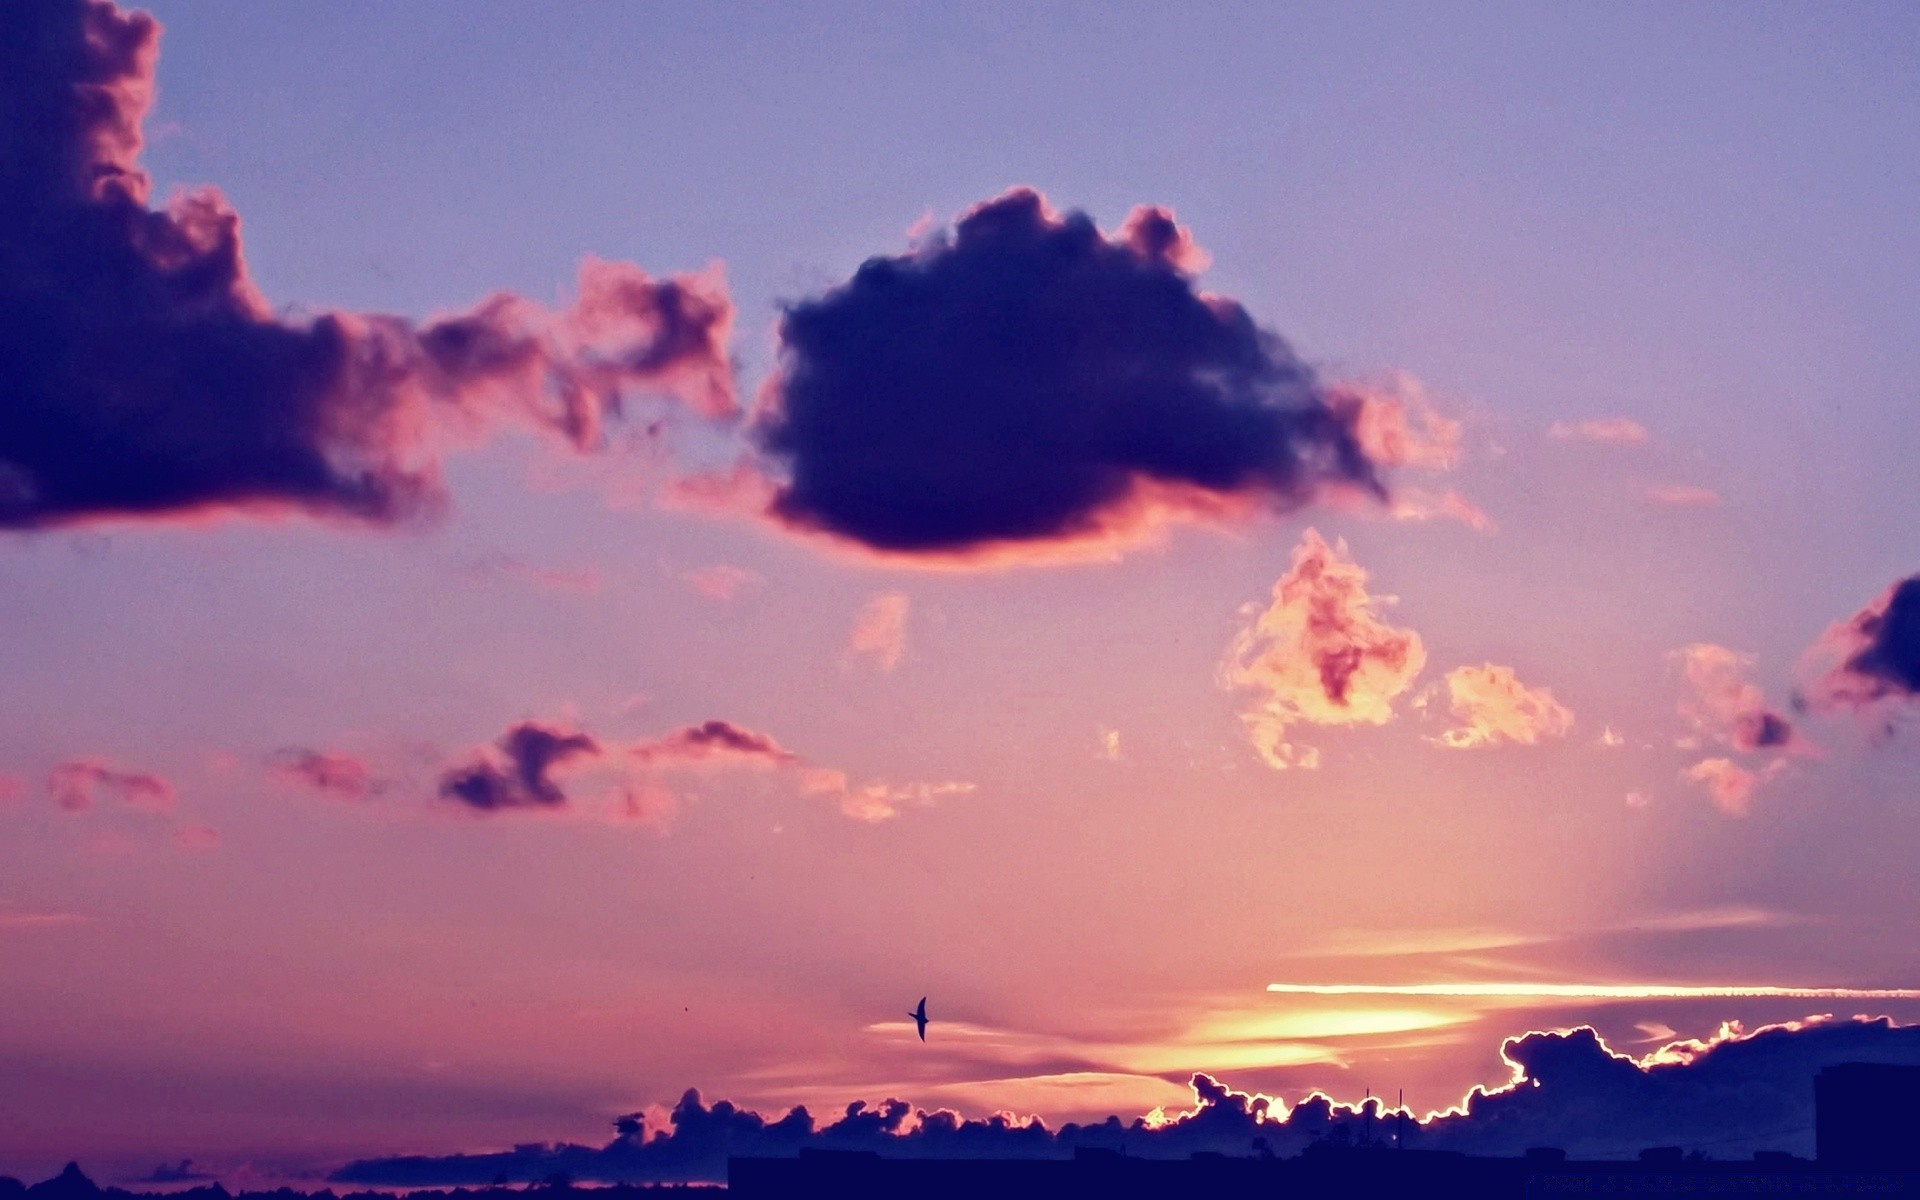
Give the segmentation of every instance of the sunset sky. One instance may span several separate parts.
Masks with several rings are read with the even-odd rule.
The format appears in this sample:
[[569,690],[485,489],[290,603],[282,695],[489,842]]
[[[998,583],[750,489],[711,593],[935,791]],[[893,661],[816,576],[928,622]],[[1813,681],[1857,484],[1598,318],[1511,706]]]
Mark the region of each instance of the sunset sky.
[[[615,1115],[670,1106],[687,1087],[770,1112],[867,1100],[1069,1119],[1188,1107],[1192,1071],[1284,1098],[1396,1093],[1424,1113],[1509,1078],[1502,1037],[1590,1023],[1621,1053],[1817,1013],[1920,1019],[1920,701],[1915,472],[1920,368],[1920,11],[1908,5],[1089,5],[297,4],[154,0],[160,34],[109,7],[37,0],[6,19],[0,267],[0,1168],[37,1179],[72,1157],[117,1179],[186,1157],[229,1178],[300,1178],[360,1157],[606,1139]],[[906,1013],[925,994],[933,1023],[921,1045]]]

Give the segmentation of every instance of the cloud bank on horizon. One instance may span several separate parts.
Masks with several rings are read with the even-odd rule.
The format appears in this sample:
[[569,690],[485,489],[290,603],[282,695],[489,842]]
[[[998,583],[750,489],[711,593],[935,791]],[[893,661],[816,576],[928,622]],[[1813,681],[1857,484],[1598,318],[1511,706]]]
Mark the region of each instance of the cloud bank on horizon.
[[[532,1143],[501,1153],[374,1158],[348,1163],[329,1178],[339,1184],[423,1187],[537,1181],[561,1172],[581,1182],[721,1181],[729,1156],[790,1156],[804,1148],[875,1151],[895,1158],[1057,1158],[1083,1147],[1111,1148],[1146,1157],[1183,1157],[1196,1152],[1294,1154],[1319,1141],[1356,1141],[1365,1123],[1391,1112],[1378,1097],[1356,1105],[1337,1104],[1317,1091],[1290,1106],[1278,1098],[1236,1091],[1204,1072],[1190,1077],[1195,1106],[1187,1111],[1058,1126],[1002,1113],[981,1119],[916,1108],[906,1101],[853,1102],[834,1120],[821,1123],[803,1106],[775,1118],[688,1090],[659,1129],[637,1112],[616,1120],[616,1138],[602,1146]],[[1513,1077],[1500,1086],[1474,1088],[1458,1106],[1409,1121],[1408,1146],[1510,1157],[1535,1146],[1558,1146],[1576,1158],[1628,1157],[1650,1145],[1710,1146],[1718,1157],[1744,1157],[1759,1149],[1812,1153],[1813,1077],[1823,1066],[1852,1061],[1920,1064],[1920,1026],[1895,1024],[1889,1018],[1814,1018],[1746,1031],[1732,1022],[1708,1039],[1670,1042],[1638,1058],[1617,1052],[1589,1027],[1508,1037],[1500,1049]]]

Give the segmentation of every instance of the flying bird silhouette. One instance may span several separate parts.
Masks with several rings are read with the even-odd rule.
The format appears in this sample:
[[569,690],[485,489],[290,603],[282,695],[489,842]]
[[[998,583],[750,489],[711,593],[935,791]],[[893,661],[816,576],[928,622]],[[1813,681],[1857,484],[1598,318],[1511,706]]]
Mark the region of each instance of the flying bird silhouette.
[[929,1020],[926,1011],[926,999],[923,995],[916,1010],[908,1014],[916,1023],[919,1039],[924,1042],[926,1038],[926,1030]]

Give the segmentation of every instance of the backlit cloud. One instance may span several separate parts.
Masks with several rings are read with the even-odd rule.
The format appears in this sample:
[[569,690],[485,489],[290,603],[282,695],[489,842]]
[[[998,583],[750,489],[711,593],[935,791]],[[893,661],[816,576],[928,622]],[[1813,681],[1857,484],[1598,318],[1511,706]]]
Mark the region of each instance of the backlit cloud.
[[1353,560],[1343,539],[1331,546],[1310,528],[1294,551],[1291,567],[1274,585],[1271,603],[1236,635],[1220,673],[1224,685],[1252,693],[1243,715],[1250,739],[1264,760],[1275,768],[1317,765],[1317,751],[1288,742],[1289,729],[1298,724],[1330,726],[1383,724],[1394,718],[1393,702],[1409,688],[1424,667],[1427,655],[1416,631],[1391,626],[1381,619],[1380,610],[1390,600],[1367,593],[1368,573]]
[[139,166],[143,124],[154,95],[159,25],[145,13],[124,13],[106,0],[54,0],[7,6],[0,44],[8,134],[0,165],[0,310],[35,316],[0,346],[0,371],[11,397],[0,409],[0,527],[32,528],[106,517],[149,517],[210,511],[302,511],[385,523],[430,507],[440,499],[439,448],[503,418],[530,421],[582,449],[597,445],[603,420],[635,389],[674,393],[704,415],[729,415],[736,409],[724,346],[732,310],[715,276],[656,281],[630,265],[590,260],[581,267],[574,304],[561,312],[503,292],[460,314],[418,323],[391,316],[330,312],[297,321],[277,316],[249,278],[242,253],[239,216],[212,188],[178,194],[162,210],[150,207],[150,180]]
[[1548,688],[1530,688],[1520,682],[1511,668],[1489,663],[1478,666],[1464,666],[1450,671],[1446,677],[1451,712],[1458,725],[1441,733],[1437,740],[1446,746],[1462,749],[1508,744],[1532,745],[1544,739],[1563,737],[1573,727],[1574,713],[1555,699]]
[[[864,1151],[908,1159],[1059,1159],[1095,1147],[1147,1158],[1185,1158],[1201,1151],[1243,1157],[1259,1149],[1289,1157],[1317,1142],[1353,1144],[1396,1112],[1377,1097],[1362,1103],[1339,1103],[1316,1091],[1294,1100],[1236,1090],[1205,1071],[1190,1074],[1191,1106],[1058,1125],[1003,1112],[982,1119],[915,1107],[902,1099],[847,1104],[822,1123],[805,1107],[769,1116],[688,1090],[665,1119],[638,1113],[618,1118],[612,1142],[593,1147],[530,1138],[514,1150],[494,1153],[364,1159],[333,1174],[334,1183],[396,1187],[480,1185],[499,1179],[531,1183],[560,1173],[582,1181],[719,1181],[733,1156],[791,1156],[807,1148]],[[1509,1079],[1473,1089],[1455,1106],[1398,1122],[1411,1147],[1511,1158],[1534,1146],[1560,1146],[1574,1158],[1623,1158],[1650,1144],[1705,1148],[1727,1157],[1745,1157],[1762,1148],[1812,1155],[1813,1077],[1828,1065],[1853,1061],[1920,1064],[1920,1028],[1877,1019],[1812,1018],[1749,1030],[1730,1022],[1708,1039],[1664,1042],[1638,1058],[1613,1050],[1592,1027],[1514,1035],[1499,1045]],[[1779,998],[1882,998],[1869,989],[1732,989]],[[1117,1079],[1121,1072],[1085,1065],[1037,1074],[1039,1079]],[[996,1030],[961,1030],[959,1036],[993,1037]],[[911,1038],[905,1023],[895,1022],[891,1034]]]
[[846,655],[848,661],[864,661],[884,672],[890,672],[898,666],[905,651],[910,603],[909,597],[902,593],[891,592],[875,595],[862,608],[856,618],[847,644]]
[[1037,193],[1021,188],[972,209],[953,229],[900,256],[870,258],[846,284],[788,308],[781,325],[782,362],[757,426],[761,445],[777,466],[771,511],[791,525],[889,555],[941,559],[1042,558],[1135,540],[1171,519],[1216,519],[1299,508],[1329,489],[1381,494],[1381,485],[1354,429],[1355,412],[1337,410],[1311,370],[1233,300],[1195,290],[1192,240],[1163,209],[1140,208],[1110,237],[1080,212],[1057,216]]
[[1898,582],[1877,600],[1846,621],[1829,629],[1814,649],[1813,657],[1834,663],[1804,693],[1801,701],[1823,707],[1860,708],[1888,698],[1911,700],[1920,696],[1920,574]]

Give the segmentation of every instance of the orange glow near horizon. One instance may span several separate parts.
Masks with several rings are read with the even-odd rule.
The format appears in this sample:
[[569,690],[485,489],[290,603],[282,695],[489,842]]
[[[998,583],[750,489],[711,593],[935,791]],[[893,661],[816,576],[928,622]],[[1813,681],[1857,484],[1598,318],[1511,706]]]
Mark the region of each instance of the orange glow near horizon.
[[1319,985],[1275,983],[1267,985],[1268,993],[1329,996],[1389,996],[1572,999],[1607,1000],[1713,998],[1834,999],[1920,999],[1920,989],[1823,987],[1817,988],[1762,985],[1561,984],[1490,982],[1462,982],[1407,985],[1332,984]]

